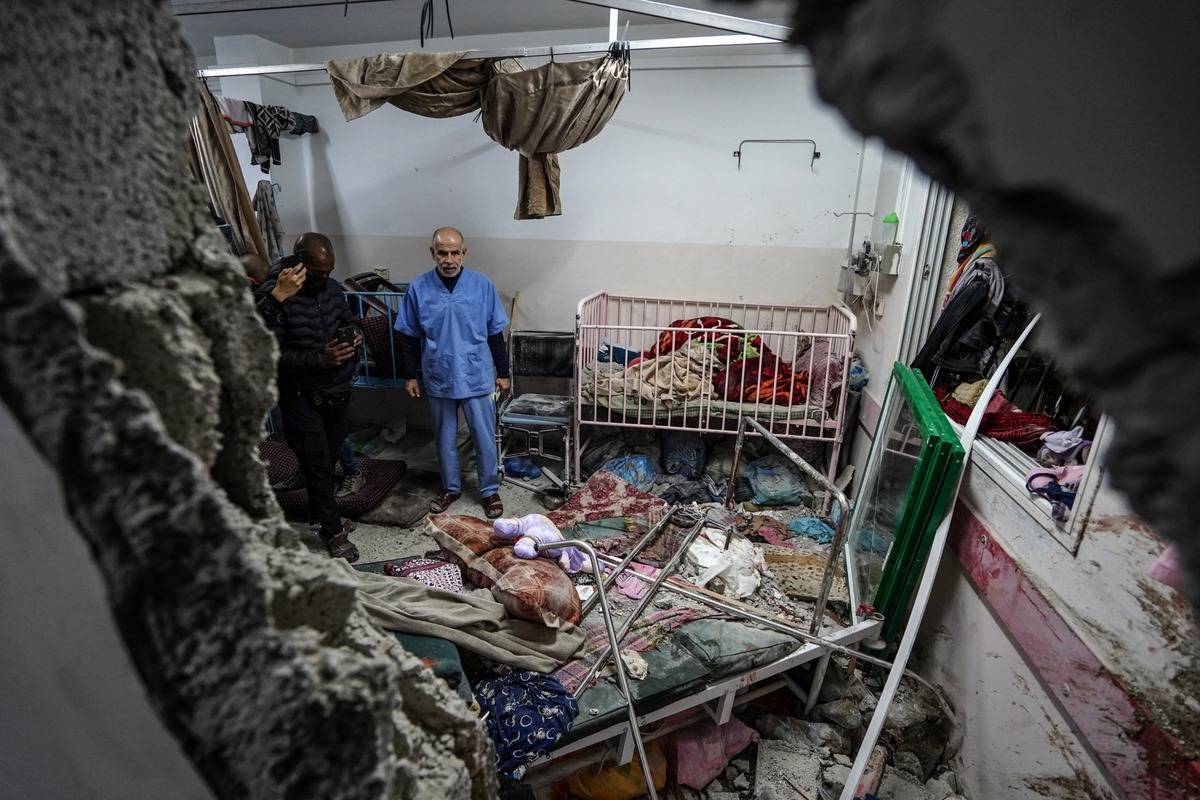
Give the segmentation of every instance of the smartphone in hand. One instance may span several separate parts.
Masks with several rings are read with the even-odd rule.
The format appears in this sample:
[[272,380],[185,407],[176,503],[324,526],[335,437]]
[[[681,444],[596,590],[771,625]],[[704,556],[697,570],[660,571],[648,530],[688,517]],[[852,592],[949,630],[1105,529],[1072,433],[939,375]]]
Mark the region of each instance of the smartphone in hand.
[[354,326],[343,326],[338,329],[336,341],[341,344],[353,347],[355,342],[357,328]]

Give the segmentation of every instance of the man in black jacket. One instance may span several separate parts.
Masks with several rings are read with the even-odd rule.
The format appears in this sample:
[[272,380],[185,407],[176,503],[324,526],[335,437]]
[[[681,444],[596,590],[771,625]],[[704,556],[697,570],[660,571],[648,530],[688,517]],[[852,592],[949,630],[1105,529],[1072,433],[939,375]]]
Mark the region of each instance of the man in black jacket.
[[[256,292],[257,304],[281,349],[278,370],[279,402],[285,437],[299,460],[309,499],[309,522],[319,524],[319,533],[333,557],[353,562],[360,556],[342,523],[335,496],[335,463],[349,427],[347,414],[355,368],[356,349],[363,343],[357,320],[345,300],[341,285],[329,277],[335,262],[334,250],[327,236],[310,232],[298,237],[293,250],[304,266],[303,284],[297,293],[280,301],[280,293],[273,291],[286,265],[281,260]],[[353,345],[339,340],[339,330],[354,327]]]

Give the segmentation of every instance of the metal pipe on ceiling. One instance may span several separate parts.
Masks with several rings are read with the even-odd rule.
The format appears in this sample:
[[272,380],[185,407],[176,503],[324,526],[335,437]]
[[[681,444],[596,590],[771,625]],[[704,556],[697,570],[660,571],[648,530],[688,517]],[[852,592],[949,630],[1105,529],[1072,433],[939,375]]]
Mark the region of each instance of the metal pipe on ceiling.
[[[631,50],[660,50],[770,44],[779,44],[776,40],[750,35],[729,34],[725,35],[674,38],[633,41],[628,43]],[[604,53],[608,52],[611,42],[590,43],[547,46],[505,48],[490,50],[467,51],[467,56],[474,58],[493,58],[549,56],[552,49],[555,56]],[[204,68],[197,71],[197,76],[203,78],[215,78],[325,71],[324,63],[302,63],[253,66]]]
[[571,2],[609,8],[677,22],[682,22],[735,33],[748,34],[778,41],[788,41],[792,30],[785,26],[687,7],[673,5],[653,0],[567,0]]

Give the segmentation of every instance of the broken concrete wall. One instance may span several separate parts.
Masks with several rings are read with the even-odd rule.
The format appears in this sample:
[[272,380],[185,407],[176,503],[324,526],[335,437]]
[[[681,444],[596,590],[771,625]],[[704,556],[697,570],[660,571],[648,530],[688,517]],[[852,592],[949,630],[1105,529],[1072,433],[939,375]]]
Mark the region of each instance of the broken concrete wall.
[[[186,122],[193,109],[191,61],[165,5],[151,0],[102,4],[51,0],[5,9],[5,61],[0,77],[0,272],[0,396],[61,480],[66,507],[98,564],[114,619],[152,705],[214,794],[221,797],[484,797],[494,792],[493,752],[481,725],[453,693],[361,614],[351,586],[330,575],[326,562],[298,547],[273,502],[254,451],[273,392],[273,343],[257,318],[234,261],[225,252],[185,167]],[[32,593],[4,609],[15,616],[40,600]]]
[[1019,284],[1033,297],[1058,345],[1060,360],[1117,423],[1118,433],[1110,458],[1115,485],[1129,494],[1134,509],[1161,533],[1178,542],[1191,578],[1191,599],[1200,601],[1200,546],[1191,499],[1200,491],[1200,368],[1200,329],[1195,322],[1200,263],[1195,254],[1195,198],[1200,195],[1200,161],[1191,157],[1194,105],[1180,103],[1179,83],[1197,71],[1200,12],[1193,6],[1146,6],[1115,2],[1068,3],[908,0],[863,0],[841,3],[801,0],[795,11],[795,40],[811,48],[821,95],[839,108],[856,128],[913,157],[924,171],[962,195],[987,219]]

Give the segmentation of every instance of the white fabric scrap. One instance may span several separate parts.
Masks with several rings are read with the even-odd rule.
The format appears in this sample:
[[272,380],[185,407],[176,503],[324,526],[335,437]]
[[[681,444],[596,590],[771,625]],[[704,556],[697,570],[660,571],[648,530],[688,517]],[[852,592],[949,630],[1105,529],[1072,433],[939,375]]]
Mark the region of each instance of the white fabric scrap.
[[724,549],[727,532],[717,529],[706,527],[695,540],[684,557],[686,562],[694,566],[700,574],[695,583],[704,587],[713,582],[712,587],[727,596],[737,599],[749,597],[756,592],[761,582],[761,574],[765,567],[765,561],[760,550],[744,538],[733,537],[728,549]]

